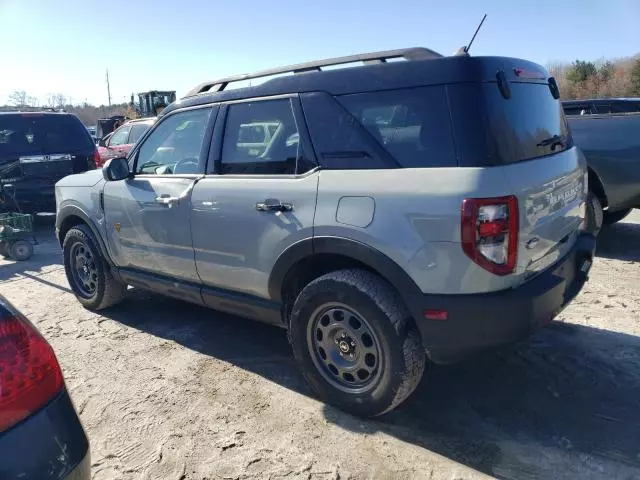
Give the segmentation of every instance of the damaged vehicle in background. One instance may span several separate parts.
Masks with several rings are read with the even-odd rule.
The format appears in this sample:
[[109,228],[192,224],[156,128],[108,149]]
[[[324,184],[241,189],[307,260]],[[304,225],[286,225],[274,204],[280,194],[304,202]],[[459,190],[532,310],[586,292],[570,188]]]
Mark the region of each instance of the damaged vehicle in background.
[[599,99],[573,100],[562,102],[575,143],[583,152],[587,160],[589,172],[589,191],[587,215],[589,230],[597,234],[603,225],[610,225],[621,221],[635,208],[640,208],[640,98],[603,98]]

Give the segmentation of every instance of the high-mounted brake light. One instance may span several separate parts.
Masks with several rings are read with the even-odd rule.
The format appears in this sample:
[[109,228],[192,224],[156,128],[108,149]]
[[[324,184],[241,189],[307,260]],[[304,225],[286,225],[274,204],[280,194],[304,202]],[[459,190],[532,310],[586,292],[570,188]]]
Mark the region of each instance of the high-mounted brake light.
[[464,199],[462,207],[461,238],[463,252],[481,267],[497,275],[507,275],[515,271],[517,256],[519,223],[518,202],[515,196],[475,199]]
[[52,348],[28,320],[16,312],[10,316],[0,314],[0,432],[4,431],[37,411],[53,398],[63,388],[64,382],[60,368]]
[[531,79],[545,79],[546,77],[545,73],[538,71],[529,70],[525,70],[521,68],[514,68],[514,72],[516,76],[520,78]]

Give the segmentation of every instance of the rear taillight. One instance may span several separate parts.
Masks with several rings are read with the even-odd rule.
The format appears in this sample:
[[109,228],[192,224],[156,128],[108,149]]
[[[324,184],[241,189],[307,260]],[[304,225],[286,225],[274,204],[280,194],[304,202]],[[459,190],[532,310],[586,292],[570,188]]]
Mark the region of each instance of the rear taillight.
[[97,168],[102,167],[102,161],[98,150],[96,149],[94,152],[93,158],[94,162],[94,168]]
[[463,200],[462,214],[461,237],[463,252],[481,267],[497,275],[507,275],[513,272],[516,266],[517,256],[519,221],[518,204],[516,196],[507,196],[507,197],[476,199],[467,199]]
[[63,388],[64,382],[60,368],[52,348],[31,323],[17,312],[10,315],[0,313],[0,432],[4,431],[37,411],[47,403]]

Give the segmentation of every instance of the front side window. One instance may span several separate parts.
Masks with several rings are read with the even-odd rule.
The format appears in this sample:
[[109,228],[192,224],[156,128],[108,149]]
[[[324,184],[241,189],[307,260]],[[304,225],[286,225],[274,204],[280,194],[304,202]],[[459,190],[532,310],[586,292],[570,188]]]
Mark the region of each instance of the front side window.
[[307,172],[312,166],[300,140],[299,130],[291,99],[280,99],[229,105],[222,149],[222,174],[247,174],[251,175],[272,174],[297,174]]
[[208,121],[212,108],[201,108],[175,113],[165,118],[146,138],[138,151],[136,161],[136,174],[164,175],[173,174],[194,174],[204,172],[204,166],[200,155]]
[[114,132],[110,138],[108,143],[110,147],[118,146],[126,144],[128,139],[131,128],[130,126],[123,126]]

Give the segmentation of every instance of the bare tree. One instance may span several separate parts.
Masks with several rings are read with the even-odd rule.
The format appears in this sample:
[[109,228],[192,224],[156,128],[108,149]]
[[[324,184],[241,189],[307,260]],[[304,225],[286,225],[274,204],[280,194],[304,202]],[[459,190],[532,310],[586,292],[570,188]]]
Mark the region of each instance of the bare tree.
[[27,98],[28,96],[26,92],[24,91],[15,91],[9,96],[9,100],[13,105],[18,106],[25,106],[27,102]]
[[53,107],[57,108],[61,108],[65,106],[67,100],[66,96],[60,93],[56,93],[53,97],[54,97],[54,103]]
[[56,94],[52,93],[48,93],[46,97],[46,104],[48,107],[55,108],[56,104]]

